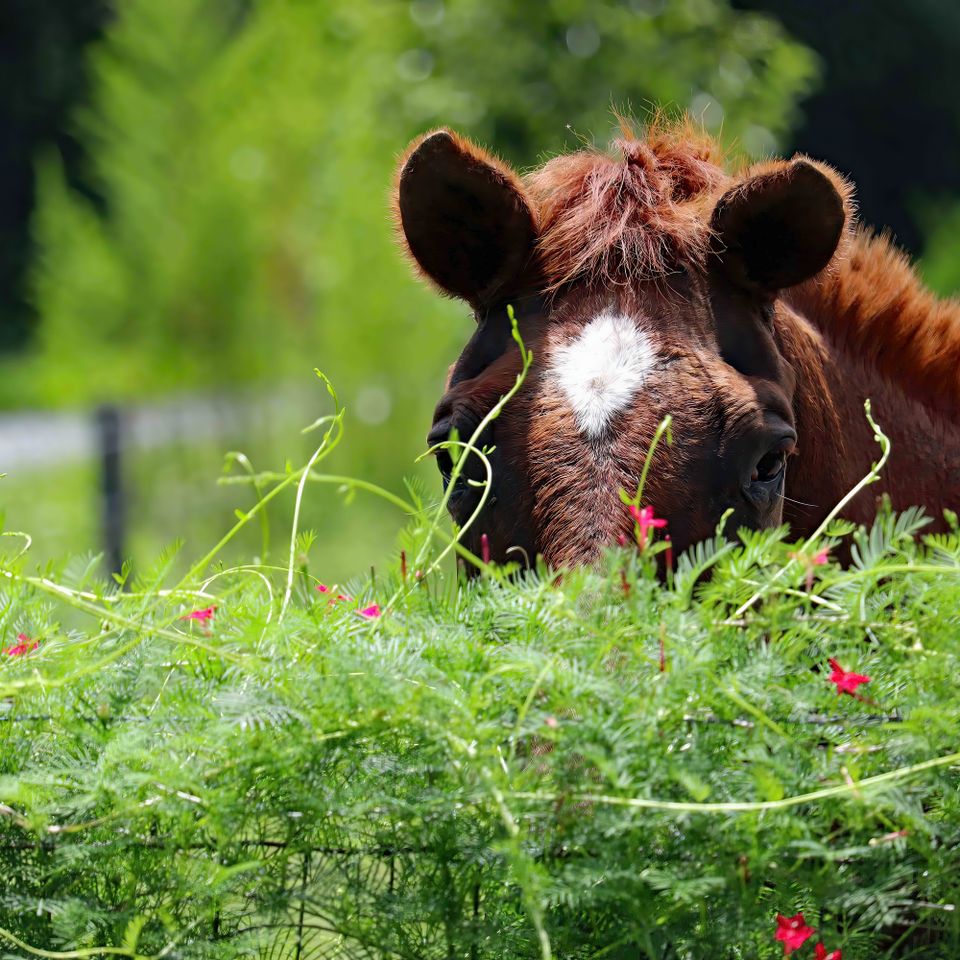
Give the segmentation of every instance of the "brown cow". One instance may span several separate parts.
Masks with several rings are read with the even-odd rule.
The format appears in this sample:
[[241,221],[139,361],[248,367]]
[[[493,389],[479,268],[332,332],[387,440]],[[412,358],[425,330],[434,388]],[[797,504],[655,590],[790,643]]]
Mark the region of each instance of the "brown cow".
[[[938,300],[923,288],[905,258],[888,241],[853,228],[852,187],[830,167],[805,157],[765,162],[736,175],[726,171],[716,143],[686,124],[654,127],[638,138],[625,131],[614,156],[591,149],[557,157],[523,177],[455,133],[441,129],[414,141],[401,162],[394,201],[403,240],[418,269],[444,292],[470,304],[477,329],[452,369],[435,417],[430,443],[446,438],[453,428],[465,439],[515,380],[521,362],[505,309],[513,305],[523,340],[536,359],[522,388],[486,433],[494,475],[489,500],[463,542],[477,554],[485,532],[493,560],[540,555],[553,566],[589,561],[633,526],[618,491],[634,491],[655,430],[666,414],[673,415],[674,444],[657,447],[644,497],[668,523],[678,550],[711,534],[725,511],[732,510],[728,527],[764,528],[787,520],[797,536],[807,535],[879,456],[862,408],[866,397],[894,446],[883,481],[851,502],[845,515],[860,522],[870,518],[878,490],[888,492],[897,508],[920,503],[939,520],[943,507],[960,507],[960,304]],[[472,456],[448,503],[461,524],[477,506],[482,463]],[[450,476],[450,456],[439,451],[440,472]]]

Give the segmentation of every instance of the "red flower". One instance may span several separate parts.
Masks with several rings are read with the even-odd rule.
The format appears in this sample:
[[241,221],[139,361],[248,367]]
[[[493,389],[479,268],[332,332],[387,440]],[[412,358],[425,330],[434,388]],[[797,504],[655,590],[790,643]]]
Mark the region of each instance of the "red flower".
[[829,555],[829,548],[824,548],[811,557],[810,562],[814,565],[824,565],[828,563]]
[[845,671],[840,665],[837,660],[830,658],[829,663],[833,671],[828,680],[836,685],[838,694],[846,693],[852,695],[856,695],[857,686],[870,682],[870,677],[857,673]]
[[378,619],[381,615],[381,607],[377,604],[373,604],[357,612],[362,617],[369,620]]
[[784,946],[784,956],[788,955],[803,945],[814,933],[814,929],[806,925],[802,912],[798,912],[795,916],[789,918],[777,913],[777,929],[775,933],[775,940],[783,942]]
[[205,624],[212,620],[217,609],[216,604],[206,608],[196,610],[181,616],[180,620],[193,620]]
[[662,518],[656,518],[653,506],[646,506],[641,509],[631,503],[628,509],[631,516],[634,520],[638,527],[637,538],[638,545],[641,550],[645,548],[647,541],[647,537],[649,529],[659,529],[667,526],[667,520]]
[[33,641],[22,632],[17,635],[18,644],[2,651],[9,656],[20,656],[38,648],[38,641]]
[[480,538],[481,552],[481,559],[484,564],[490,564],[491,556],[490,552],[489,539],[487,534],[483,533]]
[[815,960],[842,960],[842,953],[839,949],[832,951],[828,954],[822,942],[818,942],[815,947]]

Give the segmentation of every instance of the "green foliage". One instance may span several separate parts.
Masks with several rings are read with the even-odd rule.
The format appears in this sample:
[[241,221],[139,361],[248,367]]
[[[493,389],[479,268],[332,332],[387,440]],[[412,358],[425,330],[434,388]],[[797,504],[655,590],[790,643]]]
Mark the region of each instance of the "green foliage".
[[950,198],[942,198],[940,203],[929,202],[918,204],[922,211],[922,216],[927,232],[924,254],[920,265],[924,281],[937,293],[944,296],[954,296],[960,288],[960,268],[958,264],[958,237],[960,229],[960,208]]
[[[829,533],[849,538],[853,565],[807,563],[812,545],[787,543],[785,529],[741,533],[738,545],[709,541],[679,560],[676,578],[657,580],[655,549],[614,551],[594,569],[514,575],[493,567],[471,584],[437,567],[431,516],[413,489],[407,499],[384,494],[410,515],[402,564],[319,594],[324,565],[311,560],[312,538],[292,530],[288,564],[223,567],[208,553],[181,580],[172,576],[173,554],[125,585],[99,582],[88,560],[30,575],[22,536],[2,540],[0,630],[5,645],[23,632],[40,646],[0,663],[0,937],[10,957],[40,949],[66,956],[192,957],[755,958],[779,958],[774,916],[802,911],[829,949],[842,948],[846,960],[953,957],[960,947],[955,908],[960,891],[960,810],[957,803],[960,533],[923,536],[921,514],[883,511],[869,531],[834,523]],[[265,499],[309,495],[343,422],[339,412],[325,420],[325,439],[307,467],[258,480]],[[839,695],[828,680],[828,658],[872,678],[859,697]],[[181,619],[187,611],[216,606],[207,624]],[[376,601],[384,614],[370,621],[357,612]],[[813,939],[796,956],[812,957]]]
[[35,232],[39,253],[33,288],[42,320],[34,363],[11,365],[0,400],[8,404],[72,403],[167,390],[289,377],[318,362],[343,385],[348,406],[366,388],[386,395],[386,406],[424,412],[423,380],[434,383],[469,329],[452,321],[458,311],[419,289],[393,245],[386,204],[396,156],[412,135],[438,123],[454,124],[529,165],[542,151],[575,146],[580,134],[606,140],[615,104],[644,113],[652,103],[691,112],[755,152],[770,149],[789,124],[793,103],[813,79],[812,57],[766,17],[732,11],[725,0],[679,0],[669,3],[567,0],[519,7],[508,0],[327,0],[323,3],[264,0],[244,4],[222,0],[135,0],[120,6],[105,42],[92,53],[93,108],[77,118],[78,134],[89,152],[97,204],[67,188],[55,158],[42,161]]

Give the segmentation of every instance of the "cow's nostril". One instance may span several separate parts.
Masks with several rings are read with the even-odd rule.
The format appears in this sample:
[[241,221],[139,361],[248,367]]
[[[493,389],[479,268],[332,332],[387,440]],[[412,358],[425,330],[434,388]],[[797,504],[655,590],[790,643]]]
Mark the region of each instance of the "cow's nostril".
[[451,478],[453,467],[452,459],[447,450],[439,450],[436,454],[437,465],[441,474],[444,490],[446,490]]
[[450,433],[450,424],[448,420],[443,420],[436,423],[432,426],[427,438],[427,443],[428,447],[432,447],[447,440]]

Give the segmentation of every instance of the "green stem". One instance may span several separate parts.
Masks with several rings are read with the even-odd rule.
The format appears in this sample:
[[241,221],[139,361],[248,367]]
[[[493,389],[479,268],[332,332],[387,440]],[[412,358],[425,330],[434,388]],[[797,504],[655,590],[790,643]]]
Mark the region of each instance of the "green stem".
[[635,506],[640,508],[647,478],[657,447],[662,437],[666,434],[668,445],[672,445],[673,441],[671,427],[673,418],[668,414],[659,424],[647,452],[641,474],[634,503]]
[[[889,457],[891,446],[889,439],[883,432],[872,417],[870,400],[868,398],[864,404],[866,418],[874,431],[874,438],[881,447],[881,458],[872,465],[870,471],[837,503],[807,540],[798,547],[797,554],[809,553],[812,546],[822,535],[832,521],[839,515],[846,505],[868,486],[878,481],[881,473]],[[766,595],[776,582],[799,561],[794,557],[734,612],[733,619],[739,618],[751,607]]]
[[829,787],[803,794],[771,801],[744,802],[718,802],[706,803],[666,801],[586,793],[564,795],[550,793],[516,792],[509,795],[513,798],[555,804],[561,800],[572,803],[590,803],[666,812],[715,814],[720,813],[751,813],[780,810],[841,796],[862,793],[873,788],[900,781],[921,772],[940,767],[960,764],[960,752],[925,761],[854,782]]

